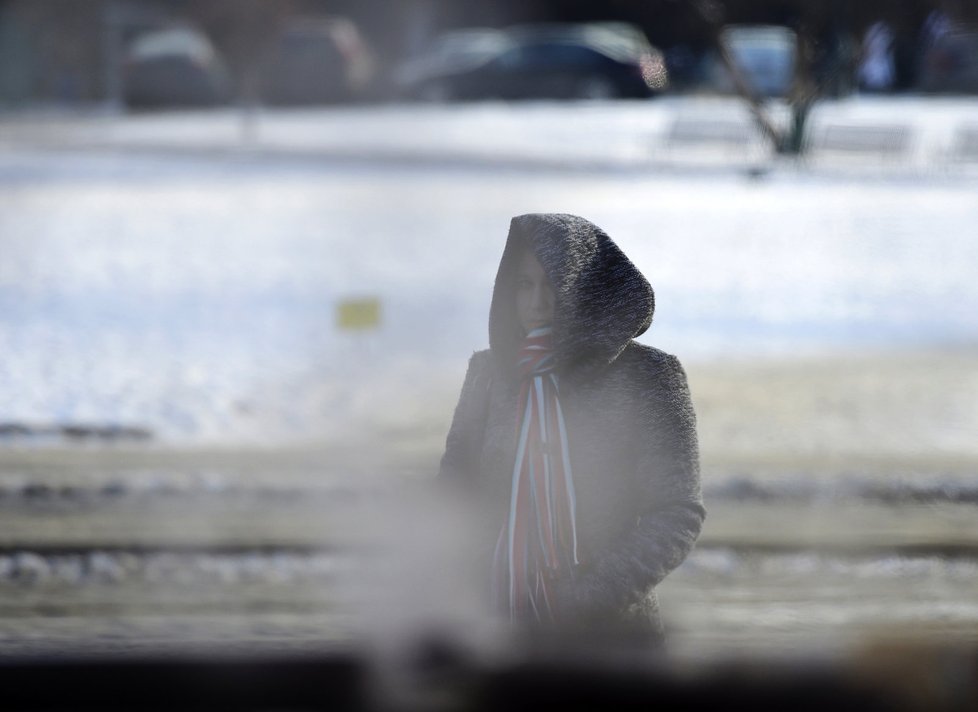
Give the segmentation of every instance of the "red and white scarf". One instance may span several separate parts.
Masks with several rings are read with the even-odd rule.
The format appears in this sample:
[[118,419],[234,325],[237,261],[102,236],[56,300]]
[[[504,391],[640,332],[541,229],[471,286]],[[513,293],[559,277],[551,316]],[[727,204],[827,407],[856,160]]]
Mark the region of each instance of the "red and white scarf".
[[552,329],[544,326],[529,333],[519,354],[520,389],[516,456],[513,471],[510,509],[496,546],[493,567],[494,592],[497,605],[514,619],[533,618],[544,621],[553,620],[555,613],[551,588],[553,577],[578,565],[575,514],[575,499],[566,428],[560,404],[558,379],[553,370]]

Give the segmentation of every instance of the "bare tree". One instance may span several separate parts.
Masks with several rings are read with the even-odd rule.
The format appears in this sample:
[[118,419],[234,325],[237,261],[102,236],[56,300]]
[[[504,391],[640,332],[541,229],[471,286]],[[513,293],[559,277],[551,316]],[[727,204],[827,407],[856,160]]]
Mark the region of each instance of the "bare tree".
[[[731,78],[738,94],[745,100],[757,125],[778,153],[785,155],[796,155],[804,152],[807,123],[812,108],[821,97],[838,91],[838,87],[845,86],[852,71],[852,64],[841,28],[835,27],[836,43],[827,48],[819,33],[839,20],[831,16],[833,8],[823,3],[797,3],[790,28],[796,35],[796,49],[794,78],[787,99],[790,117],[786,126],[780,126],[771,119],[768,105],[739,67],[722,37],[723,28],[727,24],[728,8],[718,0],[694,0],[692,5],[701,20],[709,26],[712,42],[721,61]],[[816,71],[816,59],[820,49],[822,53],[820,71]]]
[[734,88],[747,104],[752,116],[765,137],[771,141],[776,150],[781,151],[785,140],[784,133],[772,120],[767,110],[765,103],[747,77],[741,70],[722,38],[722,31],[726,23],[727,9],[715,0],[695,0],[693,6],[701,19],[707,23],[711,30],[710,34],[714,48],[721,62],[731,78]]

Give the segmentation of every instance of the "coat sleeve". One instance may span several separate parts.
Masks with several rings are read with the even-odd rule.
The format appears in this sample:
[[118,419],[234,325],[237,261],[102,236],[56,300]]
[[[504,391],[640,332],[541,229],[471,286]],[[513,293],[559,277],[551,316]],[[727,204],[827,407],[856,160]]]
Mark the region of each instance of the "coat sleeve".
[[441,459],[438,477],[439,482],[456,484],[470,482],[476,475],[488,417],[488,405],[490,378],[489,351],[478,351],[470,358],[465,378],[446,441],[445,451]]
[[637,482],[636,495],[640,502],[640,515],[636,523],[564,593],[566,607],[581,613],[612,609],[620,610],[645,595],[647,591],[661,581],[687,557],[700,533],[705,514],[701,496],[696,420],[684,369],[674,356],[666,356],[655,379],[656,385],[639,406],[636,452]]

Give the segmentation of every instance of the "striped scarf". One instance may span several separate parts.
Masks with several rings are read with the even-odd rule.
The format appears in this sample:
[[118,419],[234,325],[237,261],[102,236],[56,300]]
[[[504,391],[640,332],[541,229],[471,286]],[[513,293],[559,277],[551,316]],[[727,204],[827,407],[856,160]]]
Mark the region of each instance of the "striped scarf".
[[568,449],[568,440],[559,397],[558,379],[553,370],[552,331],[549,326],[529,332],[519,355],[521,386],[519,399],[518,442],[512,477],[511,502],[507,520],[500,533],[493,562],[494,598],[498,608],[508,612],[512,619],[534,618],[543,621],[553,621],[555,614],[552,597],[551,581],[558,572],[566,571],[578,564],[574,489]]

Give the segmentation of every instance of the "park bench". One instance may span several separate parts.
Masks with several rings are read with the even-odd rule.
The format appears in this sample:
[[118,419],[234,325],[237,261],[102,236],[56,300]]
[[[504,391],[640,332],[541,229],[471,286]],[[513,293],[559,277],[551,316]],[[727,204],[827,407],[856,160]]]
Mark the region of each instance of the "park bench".
[[749,122],[706,118],[684,117],[680,116],[673,121],[667,133],[666,140],[669,145],[688,145],[717,144],[725,146],[745,146],[757,139],[757,132]]
[[959,162],[978,162],[978,124],[959,126],[953,137],[949,153],[949,157],[952,161]]
[[904,154],[909,146],[910,134],[909,126],[899,124],[885,125],[863,125],[829,124],[812,135],[810,148],[815,152],[827,152],[857,154],[874,154],[893,157]]

